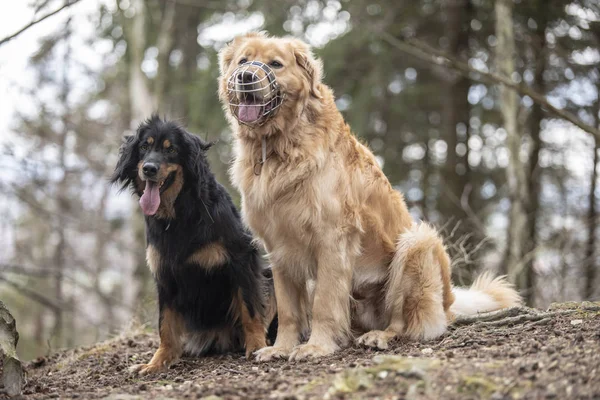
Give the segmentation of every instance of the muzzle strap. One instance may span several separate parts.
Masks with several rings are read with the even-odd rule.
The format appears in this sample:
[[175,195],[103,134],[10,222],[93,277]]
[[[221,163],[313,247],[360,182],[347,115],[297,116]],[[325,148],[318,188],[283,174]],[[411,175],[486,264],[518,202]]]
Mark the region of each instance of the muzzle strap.
[[274,71],[266,64],[259,61],[249,61],[237,67],[230,76],[227,81],[227,86],[228,102],[231,112],[240,123],[250,126],[259,126],[263,124],[270,118],[274,116],[284,100],[284,97],[280,90]]

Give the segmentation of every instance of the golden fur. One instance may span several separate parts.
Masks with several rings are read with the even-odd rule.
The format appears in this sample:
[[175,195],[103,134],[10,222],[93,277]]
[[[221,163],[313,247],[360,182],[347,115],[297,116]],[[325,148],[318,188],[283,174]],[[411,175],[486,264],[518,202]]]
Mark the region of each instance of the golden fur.
[[[273,268],[279,325],[276,343],[257,352],[257,360],[289,356],[290,360],[327,355],[347,344],[352,335],[351,327],[365,334],[356,341],[365,345],[386,348],[390,340],[402,334],[415,339],[429,339],[442,335],[453,316],[449,309],[454,300],[450,279],[450,262],[441,239],[433,229],[424,224],[414,224],[401,194],[393,188],[381,170],[373,154],[356,139],[336,107],[332,90],[321,82],[321,63],[313,57],[308,45],[296,39],[269,37],[261,33],[253,33],[237,38],[219,53],[221,73],[219,95],[234,132],[235,159],[231,171],[231,179],[242,194],[242,216],[266,248]],[[251,127],[239,124],[227,105],[226,81],[242,59],[255,60],[268,64],[275,59],[284,66],[275,70],[277,81],[285,95],[285,99],[276,115],[261,126]],[[266,142],[267,158],[258,175],[253,166],[261,160],[261,144]],[[300,344],[301,335],[311,330],[307,344]],[[309,281],[315,281],[314,290],[309,290]]]

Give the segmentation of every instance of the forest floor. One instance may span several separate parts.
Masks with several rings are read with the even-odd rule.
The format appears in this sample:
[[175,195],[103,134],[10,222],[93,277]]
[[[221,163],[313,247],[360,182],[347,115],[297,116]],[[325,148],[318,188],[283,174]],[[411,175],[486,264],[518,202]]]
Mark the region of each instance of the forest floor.
[[89,347],[61,352],[27,363],[28,382],[24,390],[25,398],[39,399],[60,398],[133,400],[138,399],[206,398],[211,399],[265,399],[274,398],[297,399],[322,398],[442,399],[509,398],[600,399],[600,302],[594,303],[566,303],[555,305],[547,311],[524,309],[501,315],[491,315],[483,319],[459,321],[439,340],[426,343],[397,342],[385,352],[353,347],[317,361],[299,362],[279,361],[260,363],[246,361],[242,354],[228,354],[197,359],[185,358],[168,371],[159,375],[140,377],[128,374],[128,366],[149,360],[158,344],[157,335],[149,333],[129,334]]

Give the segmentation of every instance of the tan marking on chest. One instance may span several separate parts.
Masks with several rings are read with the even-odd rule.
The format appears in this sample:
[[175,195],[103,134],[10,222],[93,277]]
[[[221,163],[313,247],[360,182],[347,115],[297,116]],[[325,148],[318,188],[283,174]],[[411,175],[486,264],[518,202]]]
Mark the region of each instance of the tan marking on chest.
[[161,258],[159,253],[158,251],[153,245],[149,244],[146,250],[146,258],[148,266],[153,276],[156,276],[157,271],[160,266],[160,262]]
[[186,261],[188,263],[196,264],[208,269],[214,268],[224,264],[229,260],[229,255],[224,246],[220,243],[215,242],[206,245],[194,252]]

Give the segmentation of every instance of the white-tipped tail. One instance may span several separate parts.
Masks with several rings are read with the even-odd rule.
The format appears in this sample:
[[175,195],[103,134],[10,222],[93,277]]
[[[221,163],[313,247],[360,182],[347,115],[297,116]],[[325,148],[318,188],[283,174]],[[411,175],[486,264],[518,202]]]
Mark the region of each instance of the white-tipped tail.
[[518,306],[522,304],[522,300],[520,296],[513,286],[507,281],[505,276],[494,277],[492,273],[485,272],[476,279],[470,288],[453,288],[453,292],[455,296],[455,301],[449,310],[458,315],[473,315],[479,313],[488,312],[510,307]]

